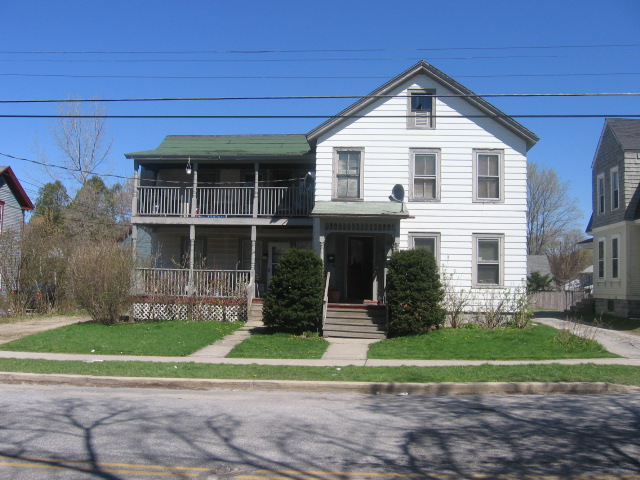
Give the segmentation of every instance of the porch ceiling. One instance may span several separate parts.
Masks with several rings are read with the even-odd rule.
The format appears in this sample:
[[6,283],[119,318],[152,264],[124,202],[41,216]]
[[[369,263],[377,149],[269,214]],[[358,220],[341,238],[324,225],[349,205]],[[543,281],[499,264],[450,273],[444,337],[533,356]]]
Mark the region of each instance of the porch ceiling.
[[378,217],[409,218],[411,217],[406,204],[395,202],[374,201],[364,202],[349,202],[321,201],[316,203],[311,215],[312,216],[343,217]]

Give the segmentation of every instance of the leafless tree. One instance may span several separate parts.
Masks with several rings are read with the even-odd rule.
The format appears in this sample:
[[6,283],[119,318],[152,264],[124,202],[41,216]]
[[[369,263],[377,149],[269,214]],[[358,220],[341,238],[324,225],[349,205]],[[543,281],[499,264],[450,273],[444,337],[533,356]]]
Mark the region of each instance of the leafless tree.
[[557,288],[562,288],[570,282],[577,279],[579,273],[592,263],[592,257],[591,253],[581,248],[578,243],[585,238],[579,230],[573,230],[561,236],[550,245],[547,250],[547,254],[552,275]]
[[[111,147],[111,141],[108,137],[108,133],[104,118],[105,108],[97,102],[87,104],[79,101],[71,101],[60,104],[58,111],[59,118],[52,127],[51,132],[56,141],[57,146],[62,155],[61,163],[65,168],[66,178],[75,182],[82,187],[87,181],[96,171],[98,167],[106,163]],[[57,179],[60,171],[56,170],[55,174]]]
[[577,227],[577,223],[581,217],[581,212],[578,206],[577,199],[567,196],[568,182],[561,182],[553,169],[540,169],[535,163],[529,163],[527,178],[527,249],[529,255],[537,255],[546,254],[549,247],[559,240],[563,234]]

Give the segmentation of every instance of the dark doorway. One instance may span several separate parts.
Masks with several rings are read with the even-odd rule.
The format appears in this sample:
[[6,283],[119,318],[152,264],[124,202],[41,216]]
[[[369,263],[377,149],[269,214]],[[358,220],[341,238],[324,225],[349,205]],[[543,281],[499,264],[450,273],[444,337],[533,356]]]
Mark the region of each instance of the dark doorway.
[[361,302],[365,299],[370,299],[372,295],[373,269],[373,237],[359,237],[348,237],[347,242],[347,301],[352,302]]

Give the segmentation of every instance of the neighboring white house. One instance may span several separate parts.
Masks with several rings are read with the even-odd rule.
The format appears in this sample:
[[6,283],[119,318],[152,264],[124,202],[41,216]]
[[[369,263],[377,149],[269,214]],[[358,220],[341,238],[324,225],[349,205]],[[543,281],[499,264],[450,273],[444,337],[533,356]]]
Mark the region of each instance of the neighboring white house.
[[640,120],[630,119],[608,118],[605,122],[592,165],[593,213],[586,232],[593,235],[594,264],[593,275],[593,294],[597,312],[606,312],[625,317],[640,317]]
[[440,71],[422,61],[305,135],[223,136],[168,136],[157,149],[125,155],[135,161],[135,174],[138,180],[132,218],[134,240],[156,256],[152,271],[170,270],[193,284],[201,276],[226,275],[234,285],[249,281],[256,296],[263,295],[278,258],[290,247],[313,248],[323,260],[338,301],[348,303],[383,302],[385,297],[385,270],[387,258],[395,249],[430,248],[444,271],[453,276],[456,286],[483,295],[496,289],[522,287],[527,276],[526,222],[526,153],[539,139],[530,131]]

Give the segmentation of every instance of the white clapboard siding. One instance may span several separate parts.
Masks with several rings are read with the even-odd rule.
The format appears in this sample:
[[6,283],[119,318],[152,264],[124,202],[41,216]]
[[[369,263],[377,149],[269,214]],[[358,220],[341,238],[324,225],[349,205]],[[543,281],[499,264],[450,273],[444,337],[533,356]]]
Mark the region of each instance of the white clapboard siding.
[[[426,76],[417,76],[389,93],[398,97],[381,99],[358,113],[364,117],[342,122],[318,139],[316,151],[316,201],[328,201],[332,200],[333,164],[334,148],[363,148],[363,197],[365,201],[387,201],[394,184],[404,185],[408,197],[410,189],[410,149],[433,148],[440,150],[440,200],[435,202],[406,202],[407,207],[413,218],[401,221],[400,248],[408,248],[409,232],[430,232],[440,234],[440,261],[443,269],[454,276],[454,281],[462,288],[470,288],[473,264],[472,239],[473,233],[491,233],[504,235],[504,280],[507,287],[521,286],[526,274],[526,145],[524,140],[491,119],[466,117],[482,114],[464,99],[450,97],[437,99],[435,103],[435,129],[408,129],[406,120],[407,104],[406,93],[409,88],[435,89],[439,95],[453,94]],[[473,149],[501,149],[504,153],[504,201],[500,203],[474,203],[472,191],[473,181]],[[455,118],[438,118],[438,115],[455,116]],[[390,115],[398,118],[385,118]]]

